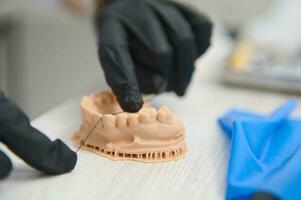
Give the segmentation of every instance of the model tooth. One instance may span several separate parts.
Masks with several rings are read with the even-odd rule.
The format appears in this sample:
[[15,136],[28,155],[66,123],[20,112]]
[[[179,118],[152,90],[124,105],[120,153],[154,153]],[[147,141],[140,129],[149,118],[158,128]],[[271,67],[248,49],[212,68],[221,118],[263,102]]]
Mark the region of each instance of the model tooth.
[[164,106],[163,107],[159,109],[157,119],[158,117],[158,121],[163,123],[166,122],[167,117],[168,118],[170,111],[170,109],[168,107]]
[[142,123],[151,123],[151,121],[149,113],[149,108],[142,108],[139,112],[139,121]]
[[117,127],[122,128],[123,128],[127,126],[127,114],[123,113],[119,114],[116,116],[116,123]]
[[159,109],[157,118],[159,122],[164,123],[172,123],[173,121],[174,115],[170,109],[166,106],[163,106],[163,107]]
[[139,114],[135,113],[132,113],[128,115],[128,125],[131,127],[135,127],[139,125]]
[[157,120],[162,123],[164,122],[166,117],[166,112],[165,114],[164,110],[161,109],[163,108],[159,109],[157,117]]
[[115,101],[115,97],[113,93],[109,93],[108,96],[109,99],[111,103]]
[[102,99],[100,98],[94,98],[94,103],[97,107],[101,107],[102,105]]
[[106,93],[102,96],[102,103],[105,105],[111,104],[112,102],[112,98],[110,94]]
[[149,114],[150,122],[155,122],[157,117],[157,112],[155,108],[150,108],[149,110]]
[[102,123],[105,129],[106,128],[114,128],[115,126],[116,119],[115,116],[114,116],[110,114],[105,114],[102,119]]

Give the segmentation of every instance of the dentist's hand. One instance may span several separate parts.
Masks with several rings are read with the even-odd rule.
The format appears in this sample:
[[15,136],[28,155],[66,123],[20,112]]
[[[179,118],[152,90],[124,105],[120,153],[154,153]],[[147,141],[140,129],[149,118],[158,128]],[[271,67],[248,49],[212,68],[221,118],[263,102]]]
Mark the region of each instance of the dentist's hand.
[[[60,140],[52,141],[36,129],[31,126],[28,117],[0,91],[0,141],[4,144],[13,152],[31,166],[44,173],[53,175],[65,173],[71,171],[75,166],[77,159],[76,153],[72,151]],[[6,177],[12,169],[12,164],[9,158],[4,152],[0,151],[0,179]]]
[[137,112],[141,107],[143,103],[140,93],[158,93],[163,91],[174,91],[178,96],[183,96],[193,74],[195,60],[205,52],[210,44],[212,24],[206,17],[195,12],[183,6],[164,0],[111,0],[108,4],[99,9],[96,19],[96,24],[98,32],[99,48],[99,57],[105,74],[106,80],[116,96],[121,106],[125,111],[132,112]]

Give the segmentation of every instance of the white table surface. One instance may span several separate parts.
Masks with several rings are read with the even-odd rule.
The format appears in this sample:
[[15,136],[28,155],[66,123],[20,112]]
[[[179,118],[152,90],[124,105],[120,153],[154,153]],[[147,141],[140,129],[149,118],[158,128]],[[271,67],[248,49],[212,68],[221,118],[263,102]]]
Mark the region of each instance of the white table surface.
[[[262,112],[269,112],[292,96],[265,91],[249,90],[241,88],[233,88],[224,86],[215,81],[217,72],[215,67],[218,63],[218,55],[222,55],[219,48],[212,48],[205,59],[200,62],[192,84],[185,98],[180,99],[171,94],[164,94],[156,98],[154,102],[156,106],[165,104],[171,107],[183,121],[186,127],[187,140],[189,151],[185,159],[175,162],[148,164],[129,161],[112,161],[95,154],[85,151],[79,151],[77,165],[71,173],[58,176],[45,176],[25,165],[22,161],[11,155],[14,163],[14,170],[6,180],[0,182],[0,199],[10,200],[21,199],[62,199],[66,200],[83,199],[87,200],[98,199],[160,199],[164,200],[201,199],[223,199],[225,191],[225,179],[229,147],[228,141],[218,128],[217,118],[233,106],[251,109]],[[80,124],[79,109],[80,95],[59,105],[33,121],[33,125],[53,139],[60,138],[74,149],[71,139],[72,134],[78,129]]]

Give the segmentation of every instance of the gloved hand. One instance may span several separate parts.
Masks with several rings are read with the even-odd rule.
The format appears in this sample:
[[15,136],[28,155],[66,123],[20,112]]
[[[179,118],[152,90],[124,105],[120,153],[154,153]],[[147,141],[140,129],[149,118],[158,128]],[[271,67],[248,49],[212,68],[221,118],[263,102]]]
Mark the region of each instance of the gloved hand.
[[195,60],[206,51],[210,44],[210,40],[212,25],[210,21],[205,17],[185,7],[172,2],[161,0],[112,0],[97,11],[96,19],[96,26],[98,31],[99,49],[99,56],[105,75],[107,82],[115,94],[121,106],[125,111],[132,112],[137,112],[141,107],[143,103],[140,92],[148,94],[151,93],[158,93],[164,91],[174,91],[178,96],[183,96],[193,74]]
[[[39,131],[31,126],[28,117],[0,91],[0,141],[5,144],[8,148],[21,158],[28,164],[37,169],[47,174],[62,174],[71,171],[75,166],[77,159],[76,153],[72,151],[60,140],[51,141]],[[6,177],[12,169],[12,164],[9,158],[0,150],[0,179]]]

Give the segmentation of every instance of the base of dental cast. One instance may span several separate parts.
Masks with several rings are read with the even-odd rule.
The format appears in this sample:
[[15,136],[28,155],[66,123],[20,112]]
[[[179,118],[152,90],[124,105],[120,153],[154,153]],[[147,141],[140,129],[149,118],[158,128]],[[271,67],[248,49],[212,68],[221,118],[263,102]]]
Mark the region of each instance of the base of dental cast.
[[[155,108],[151,107],[149,103],[145,103],[142,109],[137,113],[131,113],[123,112],[112,92],[107,91],[84,96],[81,101],[81,113],[82,123],[79,130],[74,135],[74,142],[78,148],[81,144],[83,149],[89,150],[113,160],[132,160],[144,162],[157,162],[177,160],[185,156],[187,149],[185,141],[185,134],[183,125],[177,117],[168,107],[164,106],[157,111]],[[91,135],[87,138],[88,134],[93,128],[97,122],[100,122]],[[112,114],[105,114],[107,113],[114,113]]]

